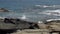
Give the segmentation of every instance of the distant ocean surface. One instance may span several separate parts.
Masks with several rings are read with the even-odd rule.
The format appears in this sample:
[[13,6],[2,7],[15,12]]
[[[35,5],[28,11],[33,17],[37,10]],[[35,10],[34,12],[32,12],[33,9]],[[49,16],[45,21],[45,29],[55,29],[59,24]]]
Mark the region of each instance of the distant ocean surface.
[[0,0],[0,8],[5,8],[9,10],[11,12],[0,12],[0,17],[8,17],[19,18],[24,20],[33,22],[44,21],[48,19],[60,19],[60,0]]

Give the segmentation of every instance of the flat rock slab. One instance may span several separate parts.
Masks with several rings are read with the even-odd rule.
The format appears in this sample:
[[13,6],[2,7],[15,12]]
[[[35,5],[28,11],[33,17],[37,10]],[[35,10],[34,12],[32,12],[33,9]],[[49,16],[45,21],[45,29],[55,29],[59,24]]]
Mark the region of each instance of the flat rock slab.
[[0,29],[12,29],[16,28],[16,25],[9,23],[0,23]]
[[49,34],[49,30],[45,29],[27,29],[25,30],[20,31],[18,30],[17,32],[13,33],[10,34]]

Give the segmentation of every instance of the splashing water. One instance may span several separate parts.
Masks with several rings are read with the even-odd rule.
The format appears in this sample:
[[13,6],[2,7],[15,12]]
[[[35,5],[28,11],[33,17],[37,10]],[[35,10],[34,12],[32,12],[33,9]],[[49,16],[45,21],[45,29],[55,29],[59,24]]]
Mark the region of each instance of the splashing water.
[[26,15],[22,15],[21,19],[24,19],[22,20],[26,19]]

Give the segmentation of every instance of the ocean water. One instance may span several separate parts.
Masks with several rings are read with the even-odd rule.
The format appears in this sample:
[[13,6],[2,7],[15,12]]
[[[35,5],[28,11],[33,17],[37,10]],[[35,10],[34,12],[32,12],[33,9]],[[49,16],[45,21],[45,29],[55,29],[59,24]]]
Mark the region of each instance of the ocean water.
[[0,12],[0,17],[8,17],[19,18],[24,20],[33,22],[44,21],[48,19],[60,19],[60,0],[0,0],[0,8],[4,8],[9,10],[11,12]]

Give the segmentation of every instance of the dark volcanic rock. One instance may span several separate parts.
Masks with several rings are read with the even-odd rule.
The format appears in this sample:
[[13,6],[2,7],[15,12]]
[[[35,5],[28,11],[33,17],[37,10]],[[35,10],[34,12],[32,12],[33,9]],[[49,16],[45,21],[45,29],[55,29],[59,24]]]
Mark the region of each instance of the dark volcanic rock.
[[[12,31],[20,29],[20,30],[27,29],[33,29],[37,28],[38,30],[39,26],[38,27],[37,23],[30,22],[19,19],[8,18],[4,18],[6,19],[0,20],[0,33],[3,32],[8,33],[12,32]],[[4,34],[5,33],[3,33],[3,34]]]
[[8,10],[4,8],[0,8],[0,12],[10,12]]
[[37,23],[30,22],[19,19],[14,19],[12,18],[8,19],[10,18],[6,18],[1,21],[0,19],[0,29],[25,29],[31,27],[38,28],[37,25],[38,27]]

